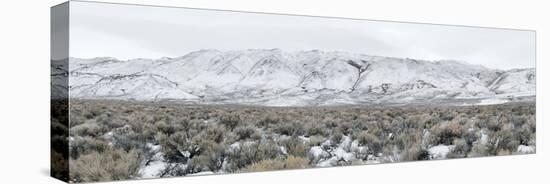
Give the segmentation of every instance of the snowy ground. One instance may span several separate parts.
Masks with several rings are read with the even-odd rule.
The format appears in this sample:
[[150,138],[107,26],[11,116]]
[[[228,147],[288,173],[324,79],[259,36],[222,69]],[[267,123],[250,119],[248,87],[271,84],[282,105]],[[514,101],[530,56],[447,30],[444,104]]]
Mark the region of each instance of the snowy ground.
[[168,164],[164,161],[164,157],[161,151],[161,146],[159,145],[153,145],[149,143],[146,145],[152,150],[150,151],[154,154],[153,156],[149,162],[144,164],[144,165],[140,170],[139,174],[140,173],[142,178],[155,178],[159,177],[159,175],[162,169],[164,169],[167,165]]

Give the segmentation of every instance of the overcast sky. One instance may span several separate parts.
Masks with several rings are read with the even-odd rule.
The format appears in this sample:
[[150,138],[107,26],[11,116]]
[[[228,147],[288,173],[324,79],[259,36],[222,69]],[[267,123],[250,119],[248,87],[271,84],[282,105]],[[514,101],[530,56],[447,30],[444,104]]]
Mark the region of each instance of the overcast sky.
[[248,49],[264,49],[279,48],[287,51],[308,50],[317,49],[327,51],[345,51],[364,54],[433,60],[452,59],[499,69],[535,67],[535,33],[530,31],[415,24],[344,19],[262,14],[188,9],[78,2],[72,1],[71,5],[70,34],[70,57],[88,58],[109,56],[121,59],[173,57],[183,56],[189,52],[204,49],[217,49],[222,51]]

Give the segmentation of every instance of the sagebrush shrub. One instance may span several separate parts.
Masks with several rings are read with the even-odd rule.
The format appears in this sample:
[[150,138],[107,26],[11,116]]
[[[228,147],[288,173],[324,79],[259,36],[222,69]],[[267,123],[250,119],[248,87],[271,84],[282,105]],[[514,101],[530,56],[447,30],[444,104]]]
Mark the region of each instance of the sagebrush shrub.
[[237,127],[234,131],[237,136],[238,136],[239,140],[244,140],[250,138],[255,134],[257,133],[257,131],[254,127],[246,126],[244,127]]
[[478,143],[473,145],[471,150],[468,155],[468,157],[478,157],[487,156],[489,155],[488,148],[489,147],[484,144]]
[[213,125],[212,125],[208,127],[205,133],[206,133],[205,139],[211,140],[217,143],[220,143],[224,141],[225,139],[226,130],[221,126]]
[[285,149],[288,154],[294,156],[301,157],[305,157],[307,156],[308,148],[303,142],[302,140],[295,136],[292,137],[286,140],[281,141],[281,143]]
[[200,155],[205,157],[206,161],[205,165],[203,165],[211,171],[217,171],[221,169],[223,165],[224,159],[226,156],[225,150],[227,149],[227,146],[223,144],[217,144],[210,142],[206,142],[200,147],[203,149],[203,153]]
[[227,128],[231,130],[231,131],[239,125],[241,121],[240,117],[235,115],[229,115],[225,116],[221,116],[219,120],[219,123],[223,125]]
[[305,133],[305,135],[310,136],[324,136],[328,135],[328,131],[319,123],[315,122],[309,122],[304,125]]
[[268,141],[270,142],[251,143],[243,142],[236,148],[228,152],[227,154],[228,161],[230,164],[229,168],[226,168],[230,171],[236,171],[252,163],[257,162],[261,160],[268,159],[274,159],[279,155],[280,149],[274,141]]
[[408,161],[425,160],[429,160],[429,154],[427,150],[417,146],[415,147],[411,147],[407,149],[403,150],[403,151],[400,156],[402,161]]
[[267,128],[274,125],[278,124],[281,120],[277,116],[273,114],[269,114],[263,118],[258,122],[258,125],[262,127]]
[[[168,136],[159,132],[158,136],[159,142],[162,147],[162,151],[164,154],[164,158],[170,162],[183,162],[183,163],[187,162],[188,158],[197,154],[198,150],[198,145],[192,142],[192,139],[187,136],[184,132],[179,132]],[[188,153],[188,155],[184,155],[183,153]]]
[[382,152],[383,146],[381,141],[376,136],[369,133],[365,131],[363,131],[357,135],[357,139],[359,143],[360,146],[367,146],[368,149],[370,154],[374,154]]
[[280,123],[275,126],[273,130],[273,132],[277,133],[278,134],[291,136],[296,135],[296,136],[305,134],[305,131],[303,125],[300,124],[295,122],[286,122],[284,123]]
[[344,134],[338,131],[337,131],[334,133],[333,134],[330,139],[331,142],[334,147],[341,143],[343,139]]
[[87,154],[91,152],[95,152],[102,153],[109,148],[108,143],[102,140],[95,139],[91,137],[78,137],[72,139],[74,140],[70,142],[69,151],[71,158],[77,158],[81,155],[83,154]]
[[119,180],[131,178],[137,176],[141,160],[141,152],[134,150],[127,152],[120,149],[109,149],[101,153],[97,152],[93,152],[89,154],[82,155],[77,159],[70,161],[71,175],[71,181],[80,182],[91,182],[115,180]]
[[453,141],[453,143],[454,147],[451,152],[446,156],[449,158],[465,158],[470,151],[471,147],[470,146],[465,139],[461,138],[458,138]]
[[458,123],[450,122],[446,122],[448,123],[442,123],[433,127],[432,129],[433,135],[433,144],[438,144],[451,145],[454,139],[462,137],[465,133],[466,129]]
[[71,126],[70,130],[70,134],[72,135],[87,136],[96,137],[100,136],[104,132],[105,128],[104,128],[93,120],[88,120],[84,123],[76,126]]

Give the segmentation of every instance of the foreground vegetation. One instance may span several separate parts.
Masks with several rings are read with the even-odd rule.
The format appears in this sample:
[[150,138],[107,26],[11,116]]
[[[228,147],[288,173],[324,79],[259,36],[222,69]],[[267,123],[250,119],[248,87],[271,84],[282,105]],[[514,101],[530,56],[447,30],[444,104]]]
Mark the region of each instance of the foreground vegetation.
[[[172,103],[156,103],[116,101],[86,101],[72,100],[70,108],[70,177],[72,182],[117,180],[135,178],[180,176],[192,174],[210,173],[246,172],[376,163],[453,158],[459,158],[533,153],[535,146],[535,103],[522,103],[482,106],[461,106],[457,107],[439,106],[392,107],[258,107],[236,106],[197,106]],[[151,172],[154,165],[159,168]]]

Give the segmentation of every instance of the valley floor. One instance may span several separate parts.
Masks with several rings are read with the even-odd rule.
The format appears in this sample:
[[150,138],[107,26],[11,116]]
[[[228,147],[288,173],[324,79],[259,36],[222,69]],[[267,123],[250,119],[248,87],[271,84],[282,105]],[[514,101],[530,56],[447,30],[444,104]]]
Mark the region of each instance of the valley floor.
[[72,182],[81,182],[165,177],[223,173],[245,172],[368,164],[455,158],[462,158],[536,153],[535,102],[469,106],[424,106],[378,107],[345,106],[335,107],[276,107],[187,105],[172,103],[78,100],[70,100],[70,177]]

